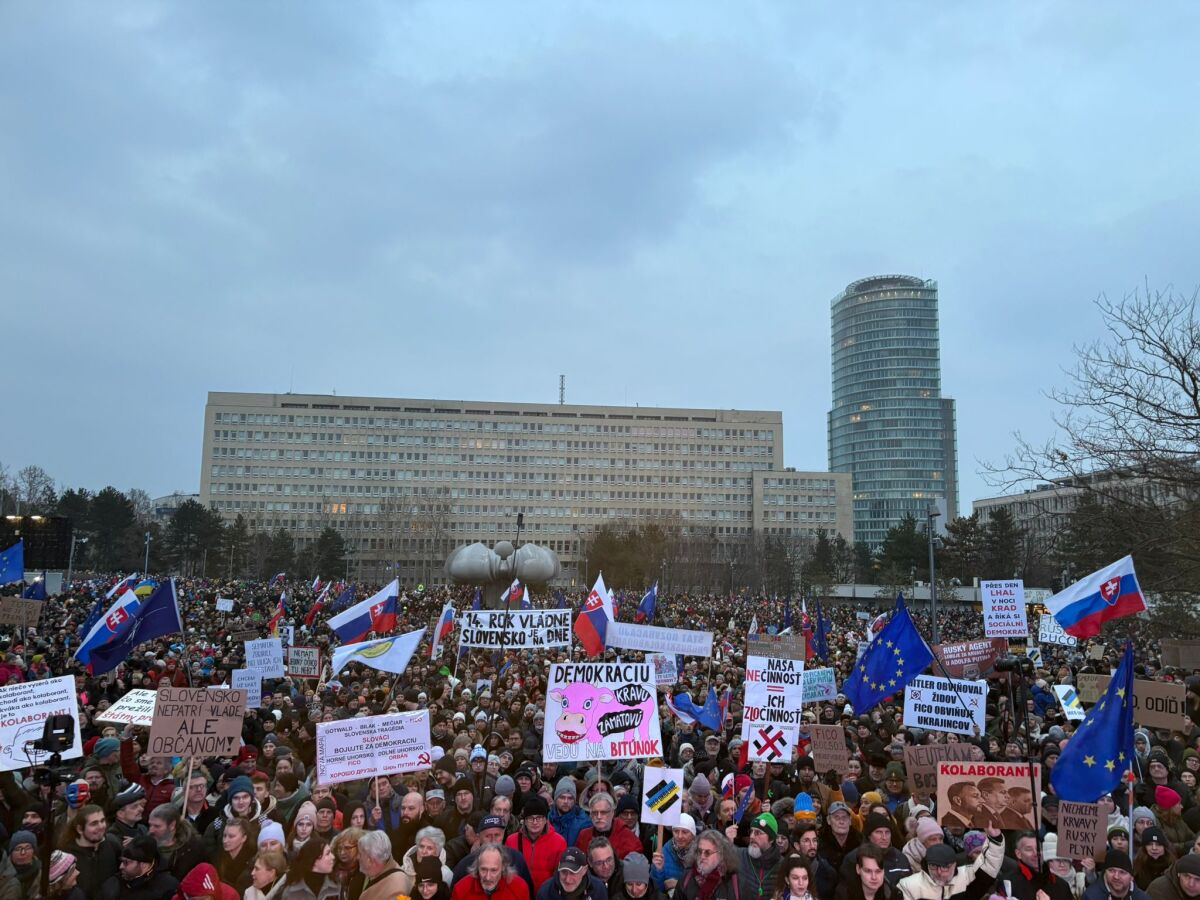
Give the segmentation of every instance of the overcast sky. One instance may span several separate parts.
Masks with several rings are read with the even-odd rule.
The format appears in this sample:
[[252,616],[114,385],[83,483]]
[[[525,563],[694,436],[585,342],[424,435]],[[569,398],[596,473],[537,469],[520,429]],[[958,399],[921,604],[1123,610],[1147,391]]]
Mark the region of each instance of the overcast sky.
[[19,2],[0,3],[0,288],[7,381],[0,464],[42,464],[61,485],[141,487],[153,494],[198,489],[203,406],[209,389],[554,402],[564,372],[568,402],[782,409],[787,465],[826,469],[826,413],[830,404],[830,299],[850,281],[873,273],[908,273],[940,281],[944,394],[958,399],[961,506],[993,493],[978,471],[1012,446],[1012,430],[1045,437],[1052,408],[1041,392],[1059,383],[1073,344],[1101,333],[1093,301],[1149,283],[1192,291],[1200,279],[1199,23],[1194,3],[661,3]]

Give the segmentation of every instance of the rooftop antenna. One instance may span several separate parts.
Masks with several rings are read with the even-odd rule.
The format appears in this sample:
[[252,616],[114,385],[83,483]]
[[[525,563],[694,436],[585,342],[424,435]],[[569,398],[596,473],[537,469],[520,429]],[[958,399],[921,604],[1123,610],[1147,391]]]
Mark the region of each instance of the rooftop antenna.
[[565,405],[565,394],[566,378],[565,374],[560,374],[559,379],[559,405]]
[[294,364],[293,364],[290,371],[289,380],[289,388],[288,393],[289,395],[293,393],[294,381]]

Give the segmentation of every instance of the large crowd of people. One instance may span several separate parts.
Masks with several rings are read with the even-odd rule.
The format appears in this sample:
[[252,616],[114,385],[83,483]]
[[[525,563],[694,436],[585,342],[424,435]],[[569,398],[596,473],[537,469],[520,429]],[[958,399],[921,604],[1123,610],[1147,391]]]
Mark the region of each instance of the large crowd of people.
[[[114,672],[94,677],[73,659],[82,625],[116,578],[93,574],[48,599],[36,629],[0,625],[0,685],[73,674],[84,753],[51,770],[28,767],[0,773],[0,900],[100,897],[104,900],[603,900],[866,900],[1012,897],[1021,900],[1193,900],[1200,897],[1200,675],[1161,666],[1154,641],[1136,640],[1138,677],[1185,682],[1189,711],[1172,730],[1138,730],[1132,784],[1100,800],[1108,824],[1105,848],[1088,859],[1063,859],[1056,836],[1058,804],[1048,776],[1074,730],[1050,687],[1114,668],[1121,648],[1046,647],[1027,688],[1011,689],[1007,678],[991,679],[983,734],[961,735],[922,730],[904,723],[902,694],[856,713],[842,697],[804,707],[800,742],[788,760],[742,763],[740,744],[746,637],[751,622],[783,626],[782,600],[662,594],[653,624],[713,632],[713,659],[686,658],[671,694],[687,693],[702,707],[710,687],[733,689],[726,717],[716,730],[686,723],[661,704],[663,760],[633,759],[570,766],[542,759],[547,666],[568,659],[568,651],[460,654],[453,644],[434,662],[426,641],[400,676],[358,664],[311,679],[266,679],[260,707],[246,711],[238,752],[226,758],[178,759],[146,756],[147,729],[96,721],[134,687],[223,685],[244,662],[242,640],[249,631],[261,637],[279,605],[280,584],[178,579],[184,632],[144,644]],[[316,725],[351,717],[423,709],[429,712],[434,753],[431,770],[330,785],[316,783]],[[1041,762],[1035,818],[1002,791],[948,811],[929,790],[912,790],[904,764],[906,745],[969,742],[974,759]],[[840,684],[854,665],[866,625],[857,613],[889,610],[891,600],[827,606],[829,659]],[[639,821],[648,764],[683,768],[685,780],[680,824],[662,830]],[[335,603],[309,617],[314,598],[310,585],[287,583],[286,622],[294,626],[296,643],[328,650],[338,640],[326,624]],[[447,600],[469,609],[473,589],[443,586],[403,595],[396,632],[432,626]],[[807,740],[808,725],[841,724],[850,758],[848,772],[817,771]],[[978,610],[956,606],[937,613],[944,642],[981,638]],[[918,628],[928,637],[928,616],[914,608]],[[233,598],[233,612],[217,611],[217,597]],[[618,616],[632,621],[634,602]]]

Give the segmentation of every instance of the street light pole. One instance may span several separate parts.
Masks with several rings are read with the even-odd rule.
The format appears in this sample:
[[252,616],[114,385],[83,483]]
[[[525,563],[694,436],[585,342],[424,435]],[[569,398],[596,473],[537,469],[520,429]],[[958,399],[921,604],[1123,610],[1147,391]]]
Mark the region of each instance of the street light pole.
[[143,574],[147,576],[149,575],[148,569],[148,565],[151,541],[151,533],[148,531],[145,532],[145,548],[144,561]]
[[927,530],[930,582],[931,635],[935,644],[939,642],[939,632],[937,616],[937,595],[934,546],[934,520],[942,514],[936,507],[931,505],[927,509]]
[[85,537],[79,538],[73,534],[70,548],[68,569],[65,589],[69,591],[73,575],[73,561],[76,543],[86,544],[89,538]]

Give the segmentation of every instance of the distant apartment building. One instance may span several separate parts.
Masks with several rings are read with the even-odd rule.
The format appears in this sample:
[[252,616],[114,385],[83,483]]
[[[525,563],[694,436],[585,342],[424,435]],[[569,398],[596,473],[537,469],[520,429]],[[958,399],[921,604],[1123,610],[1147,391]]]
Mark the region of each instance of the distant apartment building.
[[517,513],[524,513],[522,539],[542,544],[559,553],[567,579],[582,580],[588,533],[604,523],[670,521],[689,533],[710,536],[718,547],[758,535],[813,536],[820,530],[852,538],[850,476],[784,468],[781,412],[505,403],[308,395],[210,392],[205,411],[200,499],[230,521],[241,513],[254,531],[289,530],[302,545],[313,540],[326,525],[338,529],[350,546],[347,570],[369,579],[395,570],[408,581],[438,577],[447,552],[459,544],[515,537]]
[[955,401],[942,396],[941,384],[937,282],[908,276],[892,275],[866,278],[852,283],[832,300],[832,407],[828,416],[829,471],[852,475],[854,537],[874,548],[880,546],[889,529],[910,514],[922,522],[931,506],[938,505],[947,520],[956,517],[958,504]]

